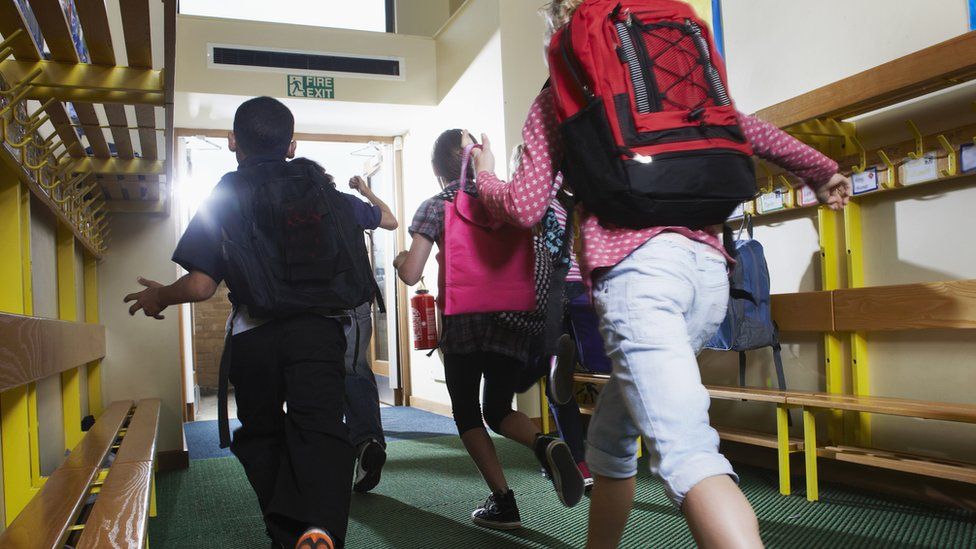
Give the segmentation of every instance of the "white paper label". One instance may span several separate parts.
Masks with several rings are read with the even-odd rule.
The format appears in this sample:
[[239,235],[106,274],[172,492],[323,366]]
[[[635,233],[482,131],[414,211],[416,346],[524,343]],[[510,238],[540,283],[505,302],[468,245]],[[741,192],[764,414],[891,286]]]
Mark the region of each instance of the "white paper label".
[[961,171],[965,173],[976,170],[976,144],[967,144],[962,146],[960,153],[961,163]]
[[743,203],[736,207],[736,208],[732,213],[728,219],[738,219],[743,217],[745,212],[745,204]]
[[877,172],[877,168],[870,168],[861,173],[855,173],[852,179],[853,187],[853,191],[855,195],[861,194],[878,190],[879,186]]
[[817,203],[818,201],[814,190],[808,186],[804,185],[800,192],[800,202],[802,206],[809,206]]
[[902,184],[909,185],[938,179],[938,163],[935,153],[928,153],[920,159],[914,160],[909,160],[902,168]]
[[776,190],[772,192],[764,194],[760,197],[760,208],[762,213],[766,213],[786,208],[785,207],[784,199],[785,193],[781,190]]

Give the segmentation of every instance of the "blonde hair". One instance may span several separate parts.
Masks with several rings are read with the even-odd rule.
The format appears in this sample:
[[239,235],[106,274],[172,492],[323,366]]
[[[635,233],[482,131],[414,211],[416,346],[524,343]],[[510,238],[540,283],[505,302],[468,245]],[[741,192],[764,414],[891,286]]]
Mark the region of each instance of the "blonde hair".
[[568,23],[578,7],[583,4],[585,0],[554,0],[541,10],[547,22],[547,26],[546,41],[547,45],[551,38],[557,31]]

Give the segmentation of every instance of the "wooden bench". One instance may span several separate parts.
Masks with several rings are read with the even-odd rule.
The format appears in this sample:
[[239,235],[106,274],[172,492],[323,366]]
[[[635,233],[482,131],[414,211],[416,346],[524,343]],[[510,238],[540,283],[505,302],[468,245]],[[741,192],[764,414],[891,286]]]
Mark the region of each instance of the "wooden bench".
[[[787,396],[791,393],[775,390],[719,386],[706,386],[711,398],[721,400],[748,401],[774,403],[777,407],[777,420],[776,433],[771,434],[766,432],[728,427],[715,427],[721,439],[725,441],[777,449],[780,492],[784,495],[791,494],[790,454],[804,451],[804,445],[801,439],[789,436]],[[573,376],[575,382],[603,385],[609,381],[609,375],[601,374],[578,373]],[[595,406],[580,405],[580,409],[583,414],[592,415]]]
[[[153,474],[160,402],[157,398],[140,401],[133,411],[132,401],[119,401],[110,405],[65,460],[0,537],[0,546],[22,549],[54,549],[69,544],[75,547],[145,547],[150,501],[154,501]],[[94,504],[89,507],[88,499],[95,494]]]
[[798,393],[787,397],[788,406],[803,409],[807,492],[807,499],[811,501],[818,499],[817,457],[825,457],[847,462],[967,483],[976,485],[976,464],[949,460],[942,460],[918,455],[845,445],[835,445],[817,446],[815,410],[837,410],[976,424],[976,405],[935,402],[907,399],[868,396],[838,395],[826,393]]

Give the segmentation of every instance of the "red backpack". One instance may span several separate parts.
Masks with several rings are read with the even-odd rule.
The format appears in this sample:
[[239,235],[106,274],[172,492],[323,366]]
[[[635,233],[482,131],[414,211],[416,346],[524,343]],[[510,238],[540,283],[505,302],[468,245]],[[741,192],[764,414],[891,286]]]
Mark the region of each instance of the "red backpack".
[[551,78],[565,155],[561,168],[576,197],[603,222],[636,229],[654,226],[685,226],[695,228],[724,223],[738,205],[758,194],[751,148],[738,123],[737,113],[729,95],[724,65],[716,50],[709,30],[686,3],[673,0],[587,0],[577,9],[569,24],[554,35],[549,50]]

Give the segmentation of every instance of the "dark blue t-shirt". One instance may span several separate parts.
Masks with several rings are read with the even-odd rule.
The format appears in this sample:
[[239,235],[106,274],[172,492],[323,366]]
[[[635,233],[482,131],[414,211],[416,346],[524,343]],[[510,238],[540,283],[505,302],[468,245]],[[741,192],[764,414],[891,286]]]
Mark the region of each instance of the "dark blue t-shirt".
[[[191,220],[180,240],[172,257],[173,261],[188,271],[201,271],[218,282],[224,279],[223,264],[221,253],[221,233],[217,213],[237,208],[237,200],[222,185],[218,185]],[[380,208],[369,204],[350,194],[342,193],[348,204],[358,225],[364,230],[373,230],[378,228],[382,215]],[[240,167],[248,167],[267,161],[280,161],[280,159],[259,157],[254,159],[246,159]]]

